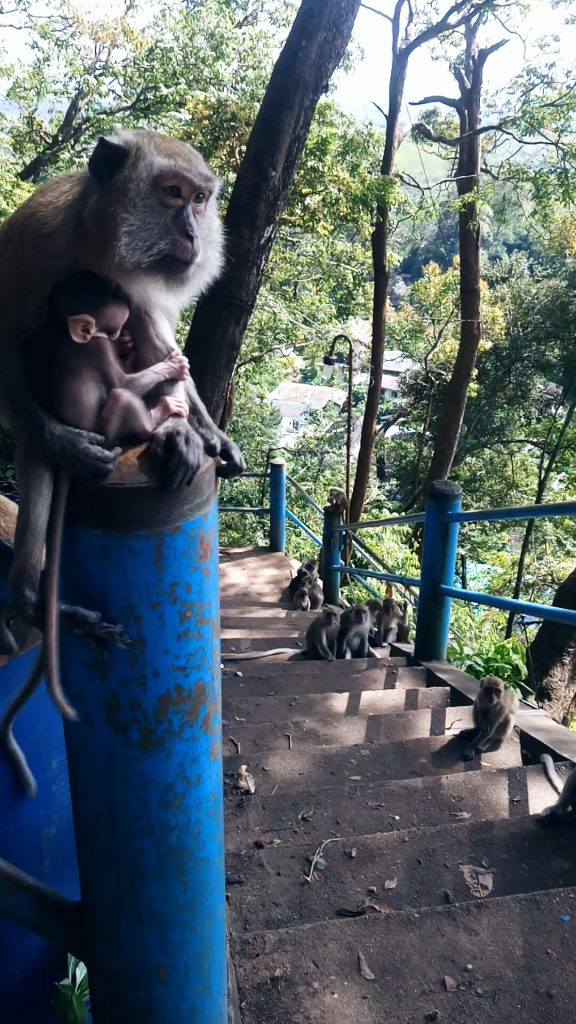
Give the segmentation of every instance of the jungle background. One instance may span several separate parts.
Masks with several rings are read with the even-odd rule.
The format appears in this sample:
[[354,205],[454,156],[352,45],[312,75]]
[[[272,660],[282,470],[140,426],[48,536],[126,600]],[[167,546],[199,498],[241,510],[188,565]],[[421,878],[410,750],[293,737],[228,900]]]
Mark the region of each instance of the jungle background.
[[[153,6],[128,0],[102,11],[83,3],[1,0],[2,49],[0,56],[0,218],[7,217],[44,179],[83,166],[97,137],[123,127],[155,127],[195,145],[221,178],[231,256],[221,289],[246,288],[233,225],[253,224],[252,252],[273,223],[248,289],[243,322],[215,324],[212,352],[198,346],[194,324],[203,317],[203,338],[213,310],[203,302],[182,321],[179,339],[189,353],[200,389],[244,453],[250,470],[264,471],[271,457],[285,456],[290,475],[322,506],[331,486],[344,486],[347,401],[338,399],[291,417],[271,395],[282,383],[328,387],[346,393],[349,367],[347,342],[335,343],[336,362],[328,377],[325,357],[338,334],[352,343],[353,520],[422,509],[429,479],[448,476],[461,486],[465,509],[561,501],[575,494],[576,460],[575,229],[575,141],[576,75],[568,57],[576,4],[547,3],[546,29],[530,41],[523,34],[538,3],[461,0],[457,3],[374,0],[372,4],[284,0],[170,0]],[[549,603],[562,585],[563,603],[575,607],[574,552],[575,522],[569,519],[516,524],[478,524],[462,529],[459,583],[492,593]],[[534,689],[541,680],[526,653],[536,626],[454,602],[450,659],[477,676],[491,672]],[[277,83],[290,65],[305,117],[287,128],[290,158],[271,212],[259,191],[254,134],[281,122],[289,101]],[[370,534],[369,544],[392,571],[418,576],[418,537],[404,527]],[[381,75],[350,103],[350,84],[364,60],[361,34],[349,39],[356,15],[381,51]],[[221,543],[231,545],[266,544],[267,517],[221,515]],[[315,35],[332,45],[314,83],[292,56],[298,39]],[[259,482],[242,480],[222,485],[222,504],[266,505]],[[552,639],[564,668],[563,685],[574,683],[574,631],[557,627]],[[1,437],[2,490],[15,496],[11,440]],[[297,558],[311,554],[307,540],[290,527],[287,548]],[[318,534],[322,526],[296,495],[291,506]],[[480,315],[463,315],[465,297],[477,292]],[[570,721],[574,686],[557,717]],[[403,367],[390,384],[390,364]],[[410,61],[409,93],[403,88]]]

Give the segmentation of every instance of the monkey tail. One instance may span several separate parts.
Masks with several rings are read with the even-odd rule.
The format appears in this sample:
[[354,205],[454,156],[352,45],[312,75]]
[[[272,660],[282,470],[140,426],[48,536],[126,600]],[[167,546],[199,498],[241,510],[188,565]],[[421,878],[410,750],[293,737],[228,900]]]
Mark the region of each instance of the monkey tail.
[[563,789],[563,785],[557,773],[552,757],[549,754],[545,753],[540,756],[540,760],[543,765],[546,777],[551,785],[559,795],[562,794]]
[[78,715],[65,696],[60,678],[59,621],[59,581],[61,562],[62,539],[66,506],[70,480],[69,472],[61,471],[57,473],[52,503],[47,541],[46,576],[46,607],[44,637],[44,659],[47,689],[62,715],[72,721],[78,721]]
[[304,652],[300,649],[282,648],[273,649],[255,652],[249,652],[237,654],[231,653],[222,654],[222,661],[255,660],[270,656],[281,654],[301,654]]
[[42,677],[44,664],[44,653],[42,649],[26,682],[8,705],[4,713],[0,729],[0,743],[4,749],[7,757],[11,763],[18,780],[27,795],[35,797],[37,793],[37,784],[24,753],[13,735],[12,726],[18,712],[39,686]]

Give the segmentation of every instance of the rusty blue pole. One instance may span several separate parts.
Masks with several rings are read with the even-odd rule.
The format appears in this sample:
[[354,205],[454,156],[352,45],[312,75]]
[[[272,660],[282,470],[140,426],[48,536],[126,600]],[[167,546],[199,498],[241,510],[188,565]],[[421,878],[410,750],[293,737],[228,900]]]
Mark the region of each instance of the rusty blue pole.
[[274,458],[270,463],[270,551],[283,553],[285,549],[286,525],[286,462],[280,458]]
[[322,572],[324,599],[325,603],[338,606],[340,595],[340,573],[336,570],[341,564],[340,556],[343,538],[343,534],[339,532],[333,532],[335,527],[342,525],[342,516],[337,507],[330,505],[324,508],[322,560]]
[[446,522],[445,513],[461,511],[461,488],[456,484],[446,480],[431,482],[427,497],[421,565],[421,579],[417,618],[414,655],[418,661],[445,660],[448,645],[451,605],[451,598],[442,593],[440,585],[452,586],[454,582],[459,526],[458,522]]
[[77,637],[62,637],[63,684],[81,720],[65,725],[65,732],[78,857],[85,954],[88,967],[94,1024],[163,1024],[188,1021],[192,1024],[224,1024],[227,1020],[226,979],[226,943],[220,671],[217,513],[214,466],[208,463],[189,489],[168,493],[151,486],[116,486],[80,491],[72,498],[63,554],[62,599],[101,610],[109,621],[122,621],[133,641],[129,650],[112,649],[106,657]]

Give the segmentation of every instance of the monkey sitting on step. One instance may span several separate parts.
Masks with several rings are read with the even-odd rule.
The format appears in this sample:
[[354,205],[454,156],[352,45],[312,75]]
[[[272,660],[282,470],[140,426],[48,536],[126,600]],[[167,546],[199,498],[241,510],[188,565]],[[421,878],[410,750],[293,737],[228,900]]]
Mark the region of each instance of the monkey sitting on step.
[[340,627],[340,611],[331,607],[326,607],[318,617],[309,625],[306,635],[306,653],[308,657],[321,660],[334,661],[336,657],[337,643]]
[[469,739],[462,755],[464,761],[473,760],[477,754],[498,750],[513,730],[516,713],[518,709],[518,699],[515,692],[506,688],[505,683],[496,676],[488,676],[480,679],[480,688],[473,705],[474,730],[462,730],[460,735]]
[[396,642],[407,642],[409,637],[410,623],[407,601],[398,602],[392,596],[387,596],[382,603],[377,615],[376,630],[376,646],[381,647]]
[[340,626],[337,643],[337,657],[345,659],[375,657],[375,652],[369,647],[369,637],[371,625],[371,618],[369,609],[364,605],[356,605],[343,612],[340,619]]

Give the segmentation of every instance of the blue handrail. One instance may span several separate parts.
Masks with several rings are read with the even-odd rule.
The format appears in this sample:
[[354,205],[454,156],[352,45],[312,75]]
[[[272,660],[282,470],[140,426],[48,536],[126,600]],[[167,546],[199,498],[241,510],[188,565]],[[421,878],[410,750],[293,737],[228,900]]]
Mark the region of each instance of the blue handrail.
[[[444,480],[431,486],[425,512],[345,524],[332,514],[327,520],[325,512],[292,477],[285,475],[285,480],[316,513],[324,516],[323,540],[286,506],[276,508],[275,515],[292,523],[308,537],[316,547],[324,547],[324,565],[328,567],[324,582],[332,603],[339,598],[339,579],[344,575],[357,580],[362,587],[373,594],[378,595],[368,580],[399,584],[408,588],[420,588],[415,653],[422,660],[443,659],[446,655],[451,603],[453,599],[565,624],[576,628],[576,610],[461,589],[451,585],[454,579],[459,523],[545,519],[576,517],[576,500],[535,505],[464,511],[460,507],[460,488]],[[421,578],[387,572],[378,557],[353,536],[358,531],[424,524],[424,540]],[[337,538],[346,533],[350,536],[352,547],[377,568],[363,569],[345,565],[340,556],[341,541],[336,543]],[[245,509],[225,507],[221,510],[265,514],[268,510],[263,508]],[[263,478],[270,475],[251,473],[243,477]]]

